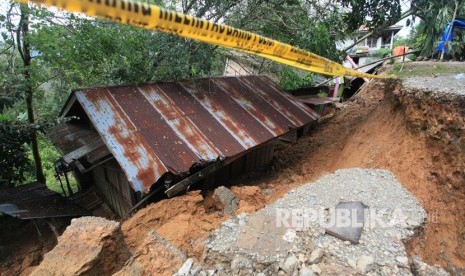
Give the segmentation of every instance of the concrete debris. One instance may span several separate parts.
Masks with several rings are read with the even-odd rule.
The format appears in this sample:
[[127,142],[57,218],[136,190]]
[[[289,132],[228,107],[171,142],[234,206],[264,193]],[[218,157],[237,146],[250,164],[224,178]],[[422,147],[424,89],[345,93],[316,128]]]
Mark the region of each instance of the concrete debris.
[[353,259],[349,258],[348,258],[347,262],[350,267],[354,269],[355,269],[357,268],[357,264],[356,263]]
[[411,264],[411,268],[413,275],[418,276],[431,276],[429,275],[445,276],[450,275],[449,273],[442,268],[438,266],[432,266],[427,264],[421,260],[418,256],[413,256]]
[[179,276],[184,275],[182,276],[188,275],[193,263],[192,258],[186,261],[186,257],[183,251],[182,251],[159,235],[156,231],[151,231],[142,244],[122,269],[114,275],[122,276],[129,275],[133,276],[152,275],[171,275],[177,271]]
[[311,267],[312,271],[316,273],[317,274],[321,274],[322,271],[321,270],[319,266],[320,265],[314,264],[312,264]]
[[223,186],[219,186],[221,187],[216,188],[211,196],[209,206],[206,206],[212,208],[213,208],[226,214],[232,216],[234,216],[239,206],[239,201],[231,190]]
[[46,275],[109,275],[117,271],[131,255],[125,246],[119,223],[102,218],[96,217],[82,217],[77,219],[73,219],[63,234],[59,237],[57,246],[45,255],[43,262],[30,274],[35,276]]
[[360,256],[357,262],[357,264],[356,266],[359,273],[365,274],[371,271],[373,267],[374,261],[374,260],[373,256],[369,256],[363,255],[361,256]]
[[318,248],[314,250],[313,250],[308,261],[312,264],[319,263],[321,260],[323,256],[323,250],[322,248]]
[[282,270],[288,274],[288,275],[292,275],[296,266],[297,265],[299,260],[292,254],[290,254],[285,260],[283,264],[281,266]]
[[180,276],[185,276],[189,275],[189,273],[191,269],[194,262],[192,258],[190,258],[186,260],[186,261],[181,267],[177,273],[173,275]]
[[303,264],[299,271],[299,276],[314,276],[315,273],[314,273],[312,269],[308,267],[304,264]]
[[[463,267],[463,217],[462,181],[465,174],[463,167],[463,108],[464,99],[463,78],[460,85],[446,85],[457,83],[452,74],[440,82],[432,77],[419,77],[404,81],[404,88],[392,81],[374,82],[328,117],[312,134],[278,155],[272,169],[277,175],[269,179],[249,182],[255,186],[221,187],[204,198],[197,190],[184,196],[152,204],[126,222],[126,242],[134,256],[124,265],[126,258],[114,256],[112,252],[125,252],[125,245],[118,242],[119,228],[115,222],[93,224],[94,230],[85,230],[92,240],[73,244],[75,253],[68,252],[66,247],[71,247],[73,235],[68,234],[36,270],[35,275],[71,274],[110,274],[119,269],[118,275],[172,274],[181,275],[337,275],[449,275],[443,268],[426,264],[418,257],[408,258],[404,244],[408,239],[411,251],[421,255],[429,263],[437,263],[456,274],[455,267]],[[361,201],[370,207],[369,219],[361,233],[359,245],[324,235],[324,224],[332,219],[333,208],[338,202]],[[391,173],[381,170],[345,169],[324,177],[314,183],[292,190],[283,198],[261,210],[268,203],[282,197],[283,193],[324,172],[356,166],[378,168],[389,168],[401,179],[405,187],[414,193],[438,223],[431,223],[417,236],[418,227],[424,226],[426,214],[415,198],[400,185]],[[34,254],[23,260],[21,267],[29,267],[28,275],[44,254]],[[452,206],[452,212],[434,213],[445,205]],[[171,242],[195,259],[187,259]],[[146,235],[154,229],[165,238],[159,240],[156,233]],[[221,227],[208,238],[203,256],[206,236]],[[196,260],[205,260],[200,267]],[[75,261],[72,268],[66,263]]]
[[236,255],[231,262],[231,271],[236,275],[243,274],[247,274],[252,273],[252,265],[251,260],[248,259],[241,255]]
[[408,257],[406,256],[400,256],[396,257],[396,260],[401,266],[408,267],[409,263]]
[[[390,172],[383,170],[359,169],[344,169],[323,177],[314,183],[304,185],[291,191],[278,201],[253,214],[243,214],[226,222],[207,239],[205,265],[217,267],[219,274],[251,274],[264,273],[268,275],[279,275],[349,274],[363,273],[411,275],[410,266],[405,264],[405,248],[403,242],[413,236],[419,227],[425,223],[426,214],[416,198],[405,189]],[[371,208],[361,235],[359,244],[352,244],[324,234],[334,210],[330,210],[340,201],[362,201]],[[237,261],[248,259],[247,266],[238,266]],[[289,240],[290,232],[294,233],[294,238]]]
[[349,223],[343,223],[340,225],[335,225],[325,229],[325,232],[333,236],[341,239],[345,241],[348,241],[354,244],[358,244],[362,231],[364,224],[364,220],[366,212],[368,207],[361,202],[339,202],[335,208],[335,220],[345,220]]

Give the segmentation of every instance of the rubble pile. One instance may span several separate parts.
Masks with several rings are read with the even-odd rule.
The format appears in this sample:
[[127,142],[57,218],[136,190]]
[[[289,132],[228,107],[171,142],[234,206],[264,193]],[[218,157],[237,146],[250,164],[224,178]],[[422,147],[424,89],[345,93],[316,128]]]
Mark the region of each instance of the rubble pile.
[[[416,231],[426,220],[426,214],[416,198],[403,187],[390,172],[383,170],[355,169],[344,169],[323,177],[314,183],[307,184],[293,190],[275,203],[253,214],[243,214],[225,222],[207,241],[205,262],[207,266],[214,267],[219,274],[247,275],[261,273],[268,275],[306,275],[334,273],[343,274],[371,273],[388,275],[395,274],[409,276],[412,272],[403,241],[415,235]],[[342,201],[361,201],[369,207],[369,219],[364,227],[359,244],[353,244],[326,234],[321,222],[327,222],[331,215],[331,209]],[[317,212],[323,216],[322,221],[314,216]],[[305,220],[305,215],[313,210],[312,216]],[[293,219],[298,223],[293,225]]]

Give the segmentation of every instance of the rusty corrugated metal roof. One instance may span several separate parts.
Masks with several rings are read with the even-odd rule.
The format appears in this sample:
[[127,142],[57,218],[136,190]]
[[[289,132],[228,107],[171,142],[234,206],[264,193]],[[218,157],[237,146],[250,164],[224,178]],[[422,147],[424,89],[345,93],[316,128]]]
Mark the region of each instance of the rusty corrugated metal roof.
[[83,89],[74,91],[75,96],[110,150],[124,171],[135,191],[148,192],[151,186],[166,173],[187,174],[193,165],[206,163],[234,156],[288,132],[289,129],[301,127],[317,119],[318,114],[291,96],[285,93],[266,76],[246,76],[244,77],[221,77],[169,83],[144,84],[136,86],[124,86]]

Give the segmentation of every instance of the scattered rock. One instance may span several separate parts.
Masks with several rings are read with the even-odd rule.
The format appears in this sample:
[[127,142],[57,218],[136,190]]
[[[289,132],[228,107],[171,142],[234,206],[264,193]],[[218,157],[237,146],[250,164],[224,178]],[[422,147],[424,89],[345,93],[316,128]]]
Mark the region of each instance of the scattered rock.
[[311,267],[312,271],[316,273],[317,274],[321,274],[322,272],[320,268],[317,264],[312,264]]
[[[301,186],[292,190],[282,198],[253,214],[247,214],[246,219],[232,218],[218,229],[207,239],[205,261],[207,266],[221,265],[224,269],[225,274],[233,274],[230,264],[237,254],[253,262],[252,273],[263,272],[268,275],[297,275],[306,269],[298,268],[302,263],[309,266],[317,263],[322,275],[332,274],[380,273],[382,266],[388,266],[393,274],[407,275],[411,273],[409,267],[397,261],[395,257],[407,255],[402,241],[411,238],[416,228],[423,224],[426,214],[417,199],[400,184],[392,173],[384,170],[361,169],[353,168],[338,171],[322,177],[318,181]],[[321,221],[329,221],[331,209],[340,202],[341,197],[346,201],[363,201],[372,210],[378,212],[374,221],[370,216],[363,230],[358,245],[349,245],[331,235],[326,235]],[[402,210],[402,218],[413,223],[396,223],[387,227],[382,223],[392,223],[398,210]],[[321,216],[317,219],[305,221],[306,217],[314,219],[315,215]],[[307,210],[319,212],[303,214]],[[374,259],[384,264],[375,264]],[[288,238],[292,232],[292,239]]]
[[357,262],[357,269],[359,273],[365,274],[369,272],[373,268],[374,258],[371,256],[361,255],[363,256],[360,256]]
[[273,192],[273,189],[266,188],[268,189],[263,189],[262,193],[267,196],[273,194],[274,190]]
[[304,265],[303,264],[299,271],[299,276],[314,276],[314,271],[310,268]]
[[231,190],[223,186],[219,186],[221,187],[216,188],[211,195],[207,197],[206,202],[206,207],[221,211],[231,216],[235,216],[237,210],[239,206],[239,201]]
[[323,256],[323,250],[320,248],[316,248],[318,249],[313,250],[310,256],[309,261],[311,264],[315,264],[320,262]]
[[348,259],[348,264],[351,268],[356,269],[357,267],[356,262],[352,259]]
[[185,276],[189,275],[190,270],[193,264],[193,260],[194,259],[191,258],[187,259],[185,263],[184,263],[176,274],[178,276]]
[[408,267],[409,261],[407,257],[405,256],[398,256],[397,258],[396,256],[396,261],[402,265],[404,267]]
[[286,259],[282,265],[281,267],[288,275],[292,275],[292,272],[293,274],[295,268],[298,263],[298,259],[292,254],[290,254]]
[[236,255],[232,261],[231,264],[231,270],[234,274],[238,275],[239,274],[247,274],[247,272],[252,272],[252,264],[251,260],[241,255]]
[[98,217],[82,217],[77,219],[73,219],[70,224],[64,232],[58,239],[58,243],[55,248],[46,254],[41,264],[30,274],[37,276],[44,275],[110,275],[119,270],[121,267],[130,256],[129,252],[125,245],[119,223]]
[[435,265],[436,266],[431,266],[423,262],[418,256],[414,256],[412,259],[411,268],[413,275],[418,276],[427,276],[432,275],[445,276],[450,275],[449,273],[440,267]]

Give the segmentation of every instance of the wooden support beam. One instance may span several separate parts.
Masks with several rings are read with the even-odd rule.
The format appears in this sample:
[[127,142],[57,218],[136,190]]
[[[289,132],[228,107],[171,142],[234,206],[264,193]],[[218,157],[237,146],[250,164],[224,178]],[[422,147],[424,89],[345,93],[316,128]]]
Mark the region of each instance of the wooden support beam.
[[188,187],[201,180],[207,176],[211,174],[233,161],[231,160],[224,160],[215,163],[186,178],[175,184],[171,187],[166,190],[165,193],[169,198],[184,192],[187,191]]

